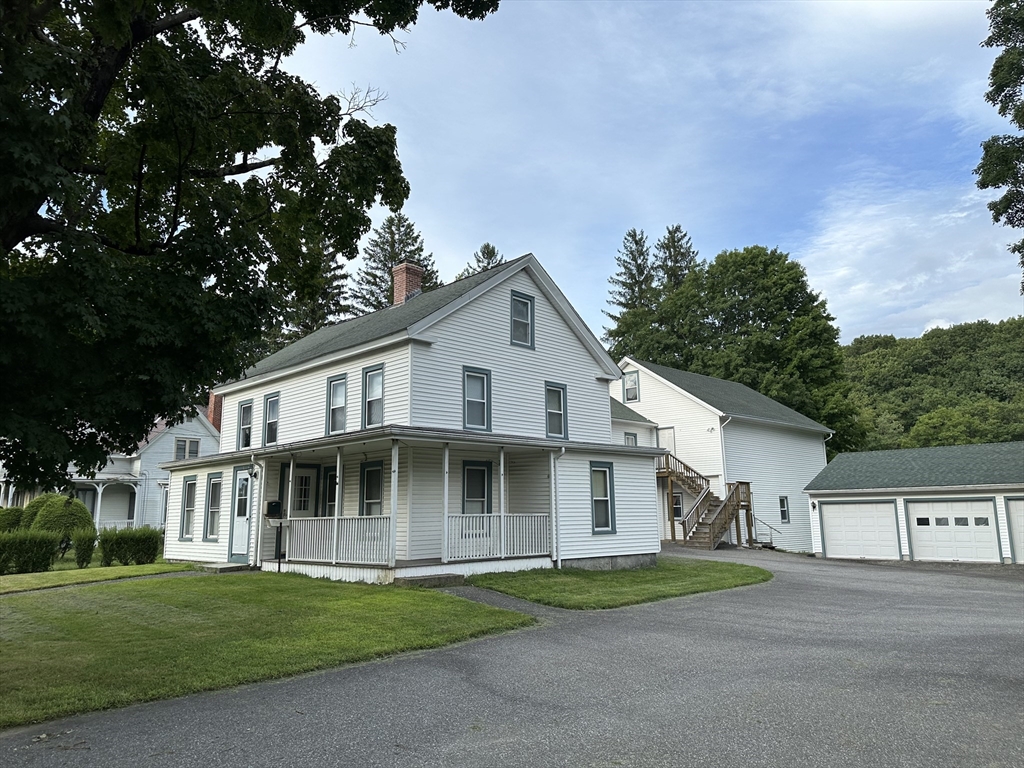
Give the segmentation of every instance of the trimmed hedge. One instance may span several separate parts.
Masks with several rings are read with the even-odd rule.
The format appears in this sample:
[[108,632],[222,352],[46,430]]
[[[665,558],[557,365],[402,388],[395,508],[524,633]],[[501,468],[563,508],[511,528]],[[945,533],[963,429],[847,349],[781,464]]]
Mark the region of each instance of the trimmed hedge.
[[32,530],[51,531],[60,534],[60,557],[63,557],[72,546],[72,533],[78,529],[85,528],[91,529],[95,532],[92,517],[87,508],[80,500],[57,494],[47,494],[48,498],[41,506],[32,525]]
[[127,528],[119,531],[115,529],[103,529],[99,535],[99,545],[101,556],[101,567],[110,566],[115,560],[123,565],[141,565],[154,563],[159,555],[163,540],[163,531],[147,527]]
[[6,508],[0,508],[0,532],[9,532],[19,528],[21,519],[23,514],[23,509],[20,507],[8,507]]
[[0,533],[0,575],[8,572],[19,573],[41,572],[50,570],[60,545],[60,534],[47,531],[28,531],[20,529],[12,532]]
[[95,530],[91,525],[87,528],[84,527],[74,530],[71,535],[75,556],[76,564],[79,569],[87,568],[90,563],[97,544],[97,535]]
[[51,493],[44,493],[30,501],[25,505],[19,525],[20,529],[31,529],[36,516],[41,509],[54,497],[64,498],[61,494]]

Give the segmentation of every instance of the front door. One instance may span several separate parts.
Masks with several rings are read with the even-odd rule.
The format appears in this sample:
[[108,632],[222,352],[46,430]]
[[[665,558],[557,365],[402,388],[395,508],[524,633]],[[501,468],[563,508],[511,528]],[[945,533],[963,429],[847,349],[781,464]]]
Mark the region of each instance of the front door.
[[246,562],[248,558],[249,534],[249,527],[251,507],[252,481],[247,471],[236,471],[232,507],[232,528],[230,560]]

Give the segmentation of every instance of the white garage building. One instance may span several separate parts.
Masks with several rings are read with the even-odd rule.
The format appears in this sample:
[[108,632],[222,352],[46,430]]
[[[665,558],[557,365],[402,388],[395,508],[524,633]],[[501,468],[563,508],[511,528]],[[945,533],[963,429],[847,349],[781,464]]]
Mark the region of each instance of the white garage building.
[[805,489],[809,497],[813,550],[818,556],[855,559],[1024,563],[1024,442],[1015,442],[839,454]]

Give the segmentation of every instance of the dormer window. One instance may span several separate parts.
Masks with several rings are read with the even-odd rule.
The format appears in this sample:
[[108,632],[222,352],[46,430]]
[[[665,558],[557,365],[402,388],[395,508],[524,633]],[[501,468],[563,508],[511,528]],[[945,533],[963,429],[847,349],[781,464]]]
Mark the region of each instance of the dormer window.
[[636,371],[625,372],[623,379],[623,401],[627,403],[639,401],[639,373]]
[[534,297],[527,295],[512,290],[511,299],[511,344],[526,347],[534,348],[535,330]]

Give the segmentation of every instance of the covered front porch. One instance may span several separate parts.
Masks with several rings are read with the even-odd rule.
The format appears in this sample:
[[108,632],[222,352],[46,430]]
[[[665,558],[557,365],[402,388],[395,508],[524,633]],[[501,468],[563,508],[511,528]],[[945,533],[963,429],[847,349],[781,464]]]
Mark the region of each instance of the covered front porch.
[[[554,530],[556,499],[553,466],[557,452],[548,447],[475,441],[470,436],[448,440],[403,438],[356,441],[269,456],[262,461],[262,498],[257,537],[258,563],[263,569],[299,572],[327,578],[379,581],[440,572],[473,573],[472,563],[490,562],[486,570],[549,567],[556,554]],[[508,561],[508,566],[496,568],[493,561]]]

